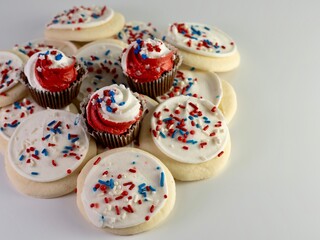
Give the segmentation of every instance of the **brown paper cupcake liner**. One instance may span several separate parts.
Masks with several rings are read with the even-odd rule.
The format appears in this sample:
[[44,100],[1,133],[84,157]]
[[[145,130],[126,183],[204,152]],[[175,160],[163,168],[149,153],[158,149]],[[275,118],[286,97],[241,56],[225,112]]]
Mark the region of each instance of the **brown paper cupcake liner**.
[[139,94],[135,93],[134,94],[140,101],[142,109],[142,113],[141,118],[128,129],[125,133],[118,135],[105,132],[98,131],[92,128],[88,123],[86,117],[86,108],[89,101],[92,95],[93,94],[91,94],[84,99],[80,104],[80,108],[82,119],[82,120],[85,124],[84,125],[88,133],[100,144],[104,147],[112,148],[123,147],[131,143],[136,140],[139,135],[140,128],[142,120],[147,110],[147,108],[145,100],[140,97]]
[[174,51],[175,52],[175,56],[174,65],[172,70],[163,74],[159,79],[153,81],[140,83],[139,81],[130,77],[124,72],[123,72],[127,80],[129,86],[131,90],[148,96],[154,99],[156,99],[156,97],[164,94],[172,87],[174,79],[178,70],[178,69],[182,63],[182,57],[178,52],[176,48],[166,43],[166,45],[169,49]]
[[78,93],[79,93],[81,84],[87,73],[85,69],[81,64],[77,64],[76,66],[78,74],[77,76],[77,80],[72,83],[69,88],[59,92],[52,92],[40,90],[32,87],[29,83],[27,78],[23,72],[21,75],[21,82],[28,88],[31,95],[34,100],[41,106],[46,108],[48,107],[54,109],[59,109],[63,108],[71,103],[73,99],[77,97]]

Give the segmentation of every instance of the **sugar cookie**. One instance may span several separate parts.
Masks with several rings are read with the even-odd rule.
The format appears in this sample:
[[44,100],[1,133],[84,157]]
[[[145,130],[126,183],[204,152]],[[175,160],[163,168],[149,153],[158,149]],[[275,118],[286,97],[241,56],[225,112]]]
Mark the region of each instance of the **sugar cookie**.
[[97,227],[114,234],[123,235],[130,235],[149,230],[165,220],[173,208],[175,201],[175,182],[169,170],[154,156],[144,151],[134,148],[117,148],[103,153],[90,160],[79,175],[77,185],[77,204],[82,214],[89,222]]
[[174,23],[169,26],[165,38],[165,40],[179,49],[182,56],[184,64],[201,70],[217,72],[226,72],[235,69],[240,63],[240,56],[235,43],[226,33],[215,27],[203,24],[195,23]]
[[62,196],[73,191],[76,186],[76,179],[78,174],[86,162],[91,158],[96,155],[96,145],[90,138],[85,131],[78,115],[61,110],[44,110],[34,114],[21,123],[12,136],[9,142],[6,166],[7,174],[14,187],[19,191],[30,196],[42,198],[50,198]]
[[83,42],[88,42],[100,39],[107,38],[111,37],[119,32],[123,28],[125,21],[124,16],[118,12],[114,12],[111,8],[104,6],[99,6],[87,7],[81,6],[79,7],[75,7],[58,14],[53,19],[47,26],[45,30],[45,34],[46,38],[53,39],[65,40]]

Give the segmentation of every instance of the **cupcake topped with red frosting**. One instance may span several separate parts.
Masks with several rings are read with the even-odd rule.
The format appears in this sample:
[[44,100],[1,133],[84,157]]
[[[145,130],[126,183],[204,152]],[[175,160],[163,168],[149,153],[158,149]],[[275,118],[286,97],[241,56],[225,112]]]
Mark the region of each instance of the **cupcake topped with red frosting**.
[[43,107],[58,108],[62,108],[68,105],[79,93],[81,83],[86,73],[85,69],[77,62],[75,57],[68,57],[61,51],[57,49],[49,49],[51,50],[42,51],[31,56],[24,68],[24,73],[25,77],[23,82],[29,89],[32,96],[38,104]]
[[153,81],[161,77],[162,74],[169,71],[173,68],[175,55],[173,50],[169,49],[161,40],[157,39],[152,39],[142,40],[138,39],[129,45],[129,47],[125,49],[122,55],[121,63],[124,73],[137,81],[142,82],[146,82]]
[[37,54],[34,54],[27,63],[25,67],[25,73],[28,79],[31,86],[40,90],[54,92],[61,91],[68,88],[77,78],[76,61],[75,57],[68,57],[62,52],[58,50],[54,49],[54,50],[43,51]]
[[88,128],[88,132],[103,145],[109,147],[119,147],[127,145],[133,141],[137,135],[139,130],[140,122],[141,121],[145,111],[145,104],[138,94],[131,92],[131,90],[123,85],[114,84],[102,88],[93,93],[93,94],[82,102],[81,107],[82,114],[84,117]]

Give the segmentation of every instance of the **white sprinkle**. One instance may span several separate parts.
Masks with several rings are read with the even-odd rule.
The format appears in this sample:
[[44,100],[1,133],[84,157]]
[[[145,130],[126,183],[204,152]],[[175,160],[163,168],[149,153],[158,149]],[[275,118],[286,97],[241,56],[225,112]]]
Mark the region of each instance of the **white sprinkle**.
[[126,218],[126,212],[124,212],[121,216],[121,218],[122,220]]
[[42,70],[40,66],[39,66],[35,69],[39,72],[42,72]]

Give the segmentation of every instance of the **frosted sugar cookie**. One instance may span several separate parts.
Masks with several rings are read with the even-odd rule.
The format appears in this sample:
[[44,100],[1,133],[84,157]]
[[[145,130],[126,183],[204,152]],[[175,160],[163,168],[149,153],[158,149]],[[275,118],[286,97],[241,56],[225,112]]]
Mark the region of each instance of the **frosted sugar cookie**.
[[225,165],[229,157],[231,147],[229,134],[227,125],[222,114],[218,108],[209,101],[186,96],[180,96],[169,99],[161,104],[152,112],[146,116],[142,124],[139,140],[141,149],[145,150],[152,153],[160,159],[169,169],[176,179],[184,181],[190,181],[199,180],[211,177],[217,174]]
[[174,23],[170,25],[165,36],[165,40],[171,44],[179,48],[180,52],[183,57],[183,64],[202,70],[217,72],[224,72],[232,70],[239,66],[240,62],[240,56],[235,43],[226,33],[215,27],[203,24],[181,22],[183,23]]
[[19,51],[21,53],[30,57],[35,53],[51,49],[58,49],[63,52],[68,56],[74,56],[77,51],[77,47],[72,43],[68,41],[57,40],[51,39],[37,39],[21,44],[17,44],[14,48],[15,51]]
[[206,99],[210,101],[214,104],[220,108],[228,124],[231,121],[235,114],[237,107],[236,93],[233,88],[229,83],[222,79],[216,74],[211,72],[195,70],[192,68],[181,67],[178,71],[175,77],[173,85],[170,90],[163,95],[159,96],[156,98],[158,102],[163,102],[168,99],[173,97],[182,95],[196,97],[202,99]]
[[138,135],[140,127],[140,124],[144,116],[146,109],[146,105],[144,99],[123,85],[118,85],[114,84],[100,89],[92,94],[81,103],[81,110],[88,132],[100,143],[105,147],[113,148],[126,146],[132,142]]
[[126,85],[126,80],[122,72],[120,64],[120,56],[123,50],[127,45],[119,40],[109,39],[103,40],[98,40],[88,44],[79,49],[76,57],[87,69],[88,73],[83,82],[81,86],[80,91],[76,99],[76,103],[78,104],[86,97],[90,94],[96,91],[105,86],[115,84],[122,84]]
[[154,156],[144,151],[134,148],[118,148],[103,153],[90,160],[79,175],[77,185],[77,204],[82,214],[91,224],[108,232],[120,235],[129,235],[138,233],[149,230],[157,225],[167,218],[174,206],[175,200],[175,183],[171,174],[161,161]]
[[45,34],[46,38],[64,40],[83,42],[88,42],[104,38],[109,38],[116,34],[123,28],[125,21],[123,15],[106,6],[95,6],[89,7],[79,6],[62,12],[55,16],[47,26],[46,25]]
[[21,78],[21,73],[23,70],[24,63],[27,61],[27,57],[21,54],[7,51],[0,51],[0,107],[3,107],[13,103],[14,102],[23,98],[27,93],[27,88],[18,82]]
[[138,39],[145,40],[149,38],[153,39],[158,37],[159,39],[160,35],[155,27],[150,23],[146,23],[139,21],[131,21],[126,23],[122,30],[114,37],[128,44],[130,44]]
[[94,141],[92,141],[85,131],[78,115],[62,110],[45,110],[33,114],[19,125],[13,134],[9,142],[6,166],[7,175],[14,186],[18,191],[34,197],[45,198],[50,198],[62,196],[75,190],[77,177],[84,164],[96,154],[96,146]]

